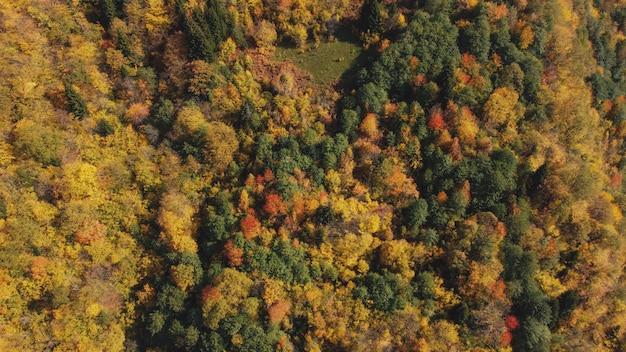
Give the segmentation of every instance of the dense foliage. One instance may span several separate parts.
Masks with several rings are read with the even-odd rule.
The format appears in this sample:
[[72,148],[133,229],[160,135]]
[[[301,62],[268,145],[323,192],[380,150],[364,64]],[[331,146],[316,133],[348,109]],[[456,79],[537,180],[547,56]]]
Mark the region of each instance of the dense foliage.
[[[582,351],[622,351],[626,349],[626,237],[624,173],[626,169],[626,2],[614,0],[417,1],[279,0],[0,0],[0,100],[4,108],[0,123],[0,351],[60,350],[85,351]],[[273,57],[276,45],[313,54],[318,45],[339,40],[357,40],[363,49],[352,68],[329,84],[315,84],[314,73]]]

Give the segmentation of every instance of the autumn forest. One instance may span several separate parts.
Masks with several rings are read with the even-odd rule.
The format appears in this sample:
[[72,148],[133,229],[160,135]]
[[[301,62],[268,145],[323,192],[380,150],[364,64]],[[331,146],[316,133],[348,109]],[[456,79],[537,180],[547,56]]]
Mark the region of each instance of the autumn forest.
[[626,163],[626,0],[0,0],[0,351],[313,351],[513,351],[517,352],[626,351],[626,337]]

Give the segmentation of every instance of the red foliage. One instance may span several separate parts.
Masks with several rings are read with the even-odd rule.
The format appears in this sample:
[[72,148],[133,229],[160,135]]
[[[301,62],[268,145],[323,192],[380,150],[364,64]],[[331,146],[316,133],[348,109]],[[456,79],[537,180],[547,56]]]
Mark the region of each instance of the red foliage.
[[510,315],[505,318],[505,324],[509,330],[514,330],[518,327],[519,323],[518,319],[515,316],[511,315]]
[[100,42],[99,43],[102,49],[105,50],[109,48],[115,48],[115,44],[110,40],[100,40]]
[[429,120],[427,125],[429,129],[434,130],[441,131],[445,129],[445,125],[443,117],[440,111],[436,111],[438,112],[433,113]]
[[275,193],[271,193],[267,195],[265,204],[263,208],[270,217],[274,217],[280,214],[285,212],[285,207],[283,202],[281,196]]
[[510,331],[506,330],[507,331],[504,331],[501,338],[501,342],[500,346],[503,347],[507,346],[511,343],[512,339],[512,335]]
[[240,248],[235,245],[233,240],[229,239],[226,243],[224,247],[224,252],[228,260],[229,265],[235,267],[240,266],[243,262],[243,257],[244,251]]
[[261,226],[261,224],[257,218],[253,214],[249,214],[242,219],[240,223],[240,227],[246,239],[250,239],[257,236]]
[[262,186],[266,184],[267,183],[271,183],[274,179],[274,175],[271,169],[266,169],[263,175],[260,174],[256,176],[256,184],[260,186]]

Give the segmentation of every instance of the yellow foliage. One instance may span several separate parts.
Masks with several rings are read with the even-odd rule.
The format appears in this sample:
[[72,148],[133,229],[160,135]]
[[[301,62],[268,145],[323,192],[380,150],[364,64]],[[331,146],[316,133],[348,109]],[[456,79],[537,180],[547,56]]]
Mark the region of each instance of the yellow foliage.
[[403,27],[406,26],[406,17],[401,13],[400,13],[397,18],[397,24],[399,27]]
[[168,13],[164,0],[147,0],[147,11],[145,14],[145,26],[148,31],[151,32],[164,29],[170,24]]
[[170,268],[170,273],[175,283],[181,290],[185,291],[189,287],[195,285],[195,280],[194,269],[192,266],[184,264],[179,264]]
[[300,48],[305,47],[307,42],[308,36],[307,30],[305,26],[299,23],[288,27],[288,33],[289,37],[293,40],[297,47]]
[[221,42],[220,49],[218,55],[219,60],[223,62],[228,62],[232,60],[233,58],[237,53],[237,45],[234,40],[230,37],[228,37],[222,44]]
[[161,237],[168,245],[173,250],[177,252],[189,251],[193,253],[197,252],[197,245],[192,237],[195,227],[193,220],[195,213],[195,209],[187,198],[181,194],[171,191],[164,195],[161,201],[161,208],[158,215],[157,222],[163,230]]
[[325,184],[330,193],[335,194],[339,192],[341,183],[342,176],[340,173],[333,169],[331,169],[326,173],[325,178]]
[[273,47],[277,39],[277,33],[274,24],[266,20],[262,20],[257,26],[256,30],[254,32],[254,38],[256,43],[259,48],[269,48]]
[[522,30],[520,34],[520,48],[523,49],[527,49],[534,41],[534,34],[530,25],[526,25]]
[[195,135],[201,131],[208,129],[208,123],[199,108],[192,106],[184,106],[178,114],[177,118],[172,128],[175,138],[182,138]]
[[352,233],[348,233],[334,243],[333,247],[338,268],[354,269],[358,264],[360,259],[369,251],[373,250],[374,237],[368,233],[361,235],[356,235]]
[[541,290],[549,297],[556,298],[566,291],[567,289],[559,280],[549,273],[545,271],[539,270],[533,276],[537,281]]
[[367,137],[371,138],[375,138],[379,135],[378,124],[377,118],[375,114],[371,113],[368,113],[363,119],[360,125],[360,129]]
[[507,87],[502,87],[493,91],[484,107],[485,113],[485,117],[490,124],[497,128],[504,126],[512,128],[516,124],[518,119],[523,115],[524,109],[518,102],[519,98],[519,94],[515,91]]
[[213,329],[217,329],[220,321],[227,316],[237,314],[249,295],[253,282],[247,275],[232,268],[227,268],[215,278],[212,287],[209,288],[212,292],[211,296],[205,298],[202,308],[204,324]]
[[83,162],[77,161],[64,165],[63,169],[64,177],[64,188],[62,192],[64,199],[82,199],[95,196],[98,192],[98,187],[96,179],[98,169],[93,165]]
[[453,324],[444,319],[438,320],[431,326],[427,329],[428,335],[426,338],[429,344],[429,348],[433,351],[460,351],[461,349],[457,327]]
[[373,234],[379,231],[380,227],[380,219],[377,215],[373,214],[370,215],[372,216],[368,216],[360,222],[359,227],[359,232],[362,234]]
[[250,201],[249,196],[247,190],[243,189],[240,194],[238,205],[239,210],[241,211],[245,211],[249,208],[250,204]]
[[459,297],[452,291],[445,288],[443,284],[443,279],[442,279],[436,275],[434,279],[435,287],[433,291],[435,297],[436,305],[442,309],[446,309],[451,307],[459,303]]
[[479,128],[477,124],[474,116],[468,108],[466,109],[461,109],[459,110],[466,113],[461,113],[461,117],[459,125],[457,127],[457,132],[460,139],[463,143],[474,143],[475,138],[479,132]]
[[415,275],[415,271],[411,269],[415,266],[415,259],[419,258],[425,254],[425,249],[422,245],[415,247],[409,243],[404,239],[399,240],[387,241],[380,246],[380,260],[382,264],[387,266],[404,277],[408,281],[412,279]]
[[205,138],[205,145],[203,149],[203,154],[207,161],[213,168],[217,172],[224,172],[232,162],[235,154],[239,147],[239,143],[235,131],[232,127],[221,122],[210,122],[207,126],[208,129]]
[[0,167],[9,165],[14,159],[14,158],[10,150],[10,145],[4,142],[0,141]]
[[102,308],[100,304],[97,303],[93,303],[89,305],[86,310],[87,315],[91,317],[96,317],[102,310]]

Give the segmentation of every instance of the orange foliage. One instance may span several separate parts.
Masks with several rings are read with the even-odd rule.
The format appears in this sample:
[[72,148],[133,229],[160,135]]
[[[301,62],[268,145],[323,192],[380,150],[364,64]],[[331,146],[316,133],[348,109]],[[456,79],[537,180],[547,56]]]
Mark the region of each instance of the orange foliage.
[[501,56],[496,53],[493,53],[493,62],[497,68],[502,66],[502,61]]
[[209,285],[208,285],[202,290],[201,301],[203,305],[207,300],[215,301],[219,301],[222,298],[220,293],[218,289]]
[[434,112],[432,113],[427,125],[429,129],[434,130],[441,131],[445,129],[445,124],[441,111],[441,109],[434,109]]
[[504,281],[505,280],[499,279],[492,285],[490,294],[491,298],[496,299],[502,299],[506,298],[506,294],[505,289],[506,291],[506,285]]
[[613,101],[609,100],[605,100],[602,105],[602,109],[605,114],[609,113],[612,110],[613,106]]
[[243,257],[244,251],[240,248],[235,245],[233,240],[229,239],[226,243],[224,247],[224,251],[227,258],[230,266],[240,266],[243,262]]
[[437,194],[437,200],[439,204],[442,204],[446,202],[448,198],[447,194],[444,192],[442,191]]
[[329,196],[327,192],[321,191],[319,194],[319,201],[321,205],[328,205],[328,204],[330,200]]
[[272,182],[274,179],[274,175],[272,170],[270,169],[266,169],[264,173],[263,178],[265,181],[266,182]]
[[476,61],[476,57],[475,56],[470,54],[467,52],[466,52],[462,54],[462,56],[461,65],[466,68],[468,68],[472,66]]
[[285,212],[285,206],[282,200],[281,196],[275,193],[271,193],[267,195],[265,204],[263,207],[264,211],[271,217],[274,217]]
[[505,237],[507,233],[507,229],[505,224],[502,222],[498,222],[496,225],[496,234],[497,234],[499,239],[501,240]]
[[510,331],[506,330],[502,333],[501,342],[500,346],[503,347],[507,346],[511,343],[512,339],[512,335]]
[[616,189],[620,188],[620,187],[622,184],[622,176],[620,172],[616,172],[611,178],[610,183],[611,186]]
[[389,102],[385,104],[383,108],[384,114],[386,117],[394,114],[397,112],[397,108],[398,108],[397,104]]
[[460,72],[459,74],[459,78],[460,82],[464,85],[469,85],[469,84],[471,81],[471,76],[468,74],[464,72]]
[[385,181],[388,186],[390,190],[390,194],[396,196],[403,194],[409,196],[419,197],[419,193],[414,183],[412,178],[406,176],[401,167],[394,165],[393,170],[390,174]]
[[416,57],[414,56],[413,55],[409,61],[409,67],[411,70],[415,70],[417,67],[419,63],[419,59]]
[[385,39],[381,41],[379,46],[378,51],[382,53],[383,52],[387,50],[390,45],[390,41],[389,39]]
[[125,115],[126,119],[133,124],[137,125],[142,123],[149,116],[150,110],[145,104],[141,103],[134,103],[126,110]]
[[80,229],[76,231],[75,236],[76,241],[82,244],[90,244],[106,237],[106,226],[101,223],[97,220],[85,220],[82,225]]
[[286,315],[290,309],[290,303],[282,299],[279,299],[273,303],[268,309],[269,317],[271,323],[279,323]]
[[555,256],[558,252],[558,250],[556,242],[554,239],[551,239],[546,246],[542,254],[547,258],[549,258]]
[[[277,344],[276,349],[278,351],[280,351],[284,349],[287,350],[289,347],[290,346],[288,338],[286,336],[282,336],[279,340]],[[293,349],[288,349],[291,350]]]
[[463,157],[458,137],[454,137],[450,146],[449,150],[449,154],[452,160],[455,161],[460,161]]
[[240,223],[240,227],[246,239],[251,239],[257,236],[261,227],[261,224],[257,218],[252,214],[248,214],[242,219]]
[[[493,20],[497,20],[508,15],[508,9],[505,4],[501,4],[496,6],[491,6],[489,7],[488,12],[488,17]],[[489,3],[489,5],[492,5],[492,3]]]
[[35,257],[31,265],[30,274],[33,279],[37,280],[41,280],[46,277],[47,273],[47,268],[49,264],[49,260],[47,258],[43,257]]
[[278,7],[276,8],[282,11],[285,11],[291,8],[292,6],[292,1],[290,0],[280,0],[276,6]]
[[428,83],[428,79],[425,75],[421,74],[417,74],[419,75],[416,75],[413,82],[415,86],[422,86],[427,83]]

